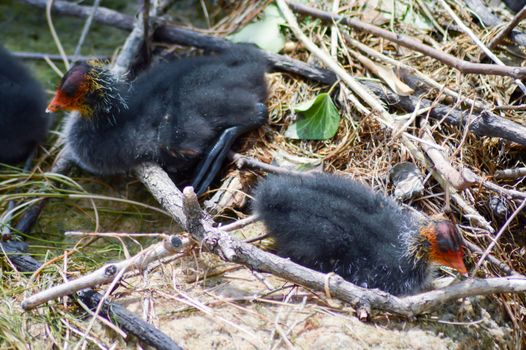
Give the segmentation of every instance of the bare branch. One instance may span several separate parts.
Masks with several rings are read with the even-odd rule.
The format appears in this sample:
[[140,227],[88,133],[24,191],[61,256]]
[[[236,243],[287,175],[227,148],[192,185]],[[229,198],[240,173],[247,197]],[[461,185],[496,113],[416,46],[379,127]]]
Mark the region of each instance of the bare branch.
[[524,176],[526,176],[526,168],[522,167],[524,168],[517,168],[509,169],[499,170],[495,172],[495,178],[500,179],[512,179]]
[[174,236],[169,236],[165,235],[163,242],[158,243],[143,250],[131,258],[115,263],[108,264],[89,274],[68,282],[54,286],[31,296],[23,300],[21,304],[23,309],[28,310],[36,307],[48,301],[64,296],[69,295],[84,289],[94,287],[98,285],[113,282],[116,276],[120,276],[125,272],[133,270],[145,270],[150,263],[169,256],[181,253],[190,246],[190,241],[186,238]]

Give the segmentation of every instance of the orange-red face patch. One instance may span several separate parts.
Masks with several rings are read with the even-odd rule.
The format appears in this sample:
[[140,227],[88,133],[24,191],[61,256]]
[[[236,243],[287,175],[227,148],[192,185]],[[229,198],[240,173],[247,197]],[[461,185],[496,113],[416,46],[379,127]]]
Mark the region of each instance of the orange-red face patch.
[[85,100],[86,95],[90,90],[90,78],[88,74],[90,67],[86,64],[80,63],[71,68],[62,79],[52,100],[47,107],[47,111],[52,112],[56,112],[61,110],[66,111],[79,111],[84,116],[88,116],[91,109]]
[[466,274],[467,270],[463,261],[463,248],[462,239],[458,231],[452,223],[448,221],[440,221],[436,222],[432,222],[421,230],[421,235],[425,237],[430,244],[429,256],[431,261],[435,263],[453,268],[460,272],[462,274]]

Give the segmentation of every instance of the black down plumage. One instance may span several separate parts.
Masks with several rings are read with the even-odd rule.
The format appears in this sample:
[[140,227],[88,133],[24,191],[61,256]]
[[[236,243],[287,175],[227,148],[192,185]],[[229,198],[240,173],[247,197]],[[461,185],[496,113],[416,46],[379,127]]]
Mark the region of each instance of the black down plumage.
[[118,91],[119,100],[125,101],[119,108],[95,109],[96,114],[88,118],[75,116],[68,121],[65,128],[66,146],[73,158],[83,168],[96,174],[112,174],[126,172],[142,162],[157,162],[172,173],[184,172],[194,167],[206,154],[209,149],[226,129],[237,126],[245,132],[261,126],[267,119],[266,101],[267,95],[265,76],[267,69],[267,61],[256,48],[248,45],[242,45],[219,55],[186,58],[167,63],[160,63],[142,74],[129,85],[122,83],[114,86]]
[[26,68],[20,63],[5,49],[0,44],[0,163],[7,163],[12,164],[25,160],[35,147],[45,139],[51,120],[45,113],[46,99],[43,89]]
[[430,274],[430,267],[427,262],[414,259],[409,252],[408,247],[419,234],[417,220],[402,210],[396,202],[351,179],[322,173],[299,176],[270,175],[258,185],[255,191],[254,209],[265,224],[270,234],[275,238],[278,255],[288,258],[297,263],[324,273],[335,272],[350,282],[366,288],[378,288],[396,295],[415,293],[423,288]]

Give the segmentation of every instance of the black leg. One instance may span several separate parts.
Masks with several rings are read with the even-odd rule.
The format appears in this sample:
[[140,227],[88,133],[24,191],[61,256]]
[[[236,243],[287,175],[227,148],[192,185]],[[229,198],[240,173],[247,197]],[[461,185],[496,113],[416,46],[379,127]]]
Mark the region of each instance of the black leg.
[[192,185],[196,191],[197,190],[197,186],[202,181],[216,157],[219,153],[222,147],[224,147],[227,138],[231,137],[232,132],[231,129],[233,128],[230,128],[223,131],[214,145],[205,153],[204,157],[198,165],[192,182]]
[[220,135],[217,141],[206,153],[203,159],[197,167],[195,175],[192,184],[198,196],[204,193],[219,171],[223,162],[231,148],[232,145],[239,136],[248,131],[255,129],[266,122],[268,113],[266,105],[263,103],[257,103],[255,107],[255,117],[256,117],[250,125],[240,125],[228,128]]
[[218,139],[216,143],[212,146],[198,166],[192,183],[197,195],[204,193],[217,174],[227,154],[237,137],[246,131],[244,128],[235,126],[224,130]]

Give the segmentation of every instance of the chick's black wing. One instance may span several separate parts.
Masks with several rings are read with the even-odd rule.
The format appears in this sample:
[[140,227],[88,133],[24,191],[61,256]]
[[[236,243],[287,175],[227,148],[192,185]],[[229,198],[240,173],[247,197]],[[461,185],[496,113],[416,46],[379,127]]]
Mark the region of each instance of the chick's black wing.
[[173,62],[165,74],[176,79],[169,95],[172,100],[168,113],[172,119],[167,147],[172,155],[180,155],[200,161],[195,172],[193,184],[199,194],[204,192],[219,170],[221,165],[233,143],[241,134],[259,127],[267,120],[267,110],[265,105],[267,91],[264,73],[268,70],[266,60],[260,55],[258,50],[249,46],[241,45],[239,49],[233,50],[221,55],[188,59]]

